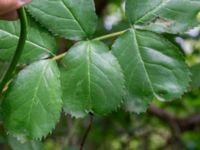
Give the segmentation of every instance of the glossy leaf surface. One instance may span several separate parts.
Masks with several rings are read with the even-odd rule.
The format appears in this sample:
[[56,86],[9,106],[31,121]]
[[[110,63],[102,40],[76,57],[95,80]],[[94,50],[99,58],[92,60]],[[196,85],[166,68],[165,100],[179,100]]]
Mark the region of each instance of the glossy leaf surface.
[[90,112],[103,115],[107,113],[117,109],[120,105],[122,101],[124,82],[122,73],[119,65],[116,59],[105,45],[100,42],[89,41],[87,42],[81,42],[72,47],[66,56],[63,61],[63,67],[61,70],[61,81],[63,92],[64,111],[76,117],[82,117]]
[[126,106],[129,111],[141,112],[145,111],[149,103],[155,98],[156,98],[162,101],[169,101],[173,99],[178,98],[182,95],[188,85],[189,79],[189,71],[187,66],[184,62],[184,60],[178,49],[172,44],[162,37],[154,33],[145,31],[138,31],[131,29],[123,35],[118,38],[114,44],[112,49],[113,53],[117,58],[124,72],[126,82],[127,94]]
[[200,23],[200,21],[197,16],[200,11],[200,1],[198,0],[127,0],[126,3],[126,12],[127,16],[132,24],[143,25],[146,29],[154,31],[163,32],[175,33],[184,32],[188,31],[188,29],[195,27]]
[[29,12],[44,26],[54,33],[55,34],[63,37],[68,39],[77,40],[83,39],[87,37],[90,37],[94,32],[96,28],[97,18],[95,12],[95,8],[93,0],[41,0],[34,0],[28,7]]
[[46,60],[44,61],[40,61],[29,66],[22,70],[14,80],[6,95],[2,105],[2,110],[5,126],[8,130],[8,131],[14,135],[30,139],[40,139],[48,134],[55,126],[59,118],[61,110],[62,104],[61,98],[60,75],[56,63],[50,60]]

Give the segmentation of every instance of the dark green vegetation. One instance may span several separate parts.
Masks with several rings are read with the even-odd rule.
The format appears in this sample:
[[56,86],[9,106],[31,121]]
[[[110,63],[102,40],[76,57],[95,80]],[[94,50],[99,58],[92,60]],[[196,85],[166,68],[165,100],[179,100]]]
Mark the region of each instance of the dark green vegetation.
[[[2,149],[6,149],[10,146],[15,150],[40,150],[44,149],[51,150],[63,149],[72,150],[81,149],[85,145],[86,150],[132,150],[136,149],[140,150],[169,149],[179,150],[188,149],[200,149],[199,141],[200,137],[199,131],[200,119],[199,109],[200,103],[200,79],[200,75],[198,35],[192,38],[187,34],[188,30],[198,26],[199,22],[200,0],[126,0],[124,9],[123,1],[105,0],[34,0],[31,4],[26,7],[28,18],[28,32],[24,50],[12,75],[1,94],[1,135]],[[20,21],[10,22],[0,21],[0,79],[2,79],[15,52],[20,33]],[[192,51],[188,54],[184,46],[180,47],[175,41],[175,37],[179,37],[179,43],[189,39]],[[92,129],[85,144],[87,135],[83,129],[90,128],[93,119]]]

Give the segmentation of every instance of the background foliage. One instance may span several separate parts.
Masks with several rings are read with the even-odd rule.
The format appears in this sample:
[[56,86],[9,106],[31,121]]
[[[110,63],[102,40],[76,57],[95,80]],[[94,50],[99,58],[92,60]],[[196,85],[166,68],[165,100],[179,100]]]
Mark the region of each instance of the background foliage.
[[[186,57],[187,63],[189,64],[192,74],[191,89],[180,98],[172,102],[162,103],[158,101],[153,101],[153,103],[146,113],[138,115],[127,113],[122,110],[113,113],[105,117],[99,116],[95,116],[93,123],[91,132],[87,140],[85,149],[90,150],[103,150],[107,149],[114,150],[132,150],[136,149],[141,150],[162,150],[167,149],[181,150],[185,149],[192,150],[196,150],[200,149],[199,141],[200,137],[200,114],[199,110],[200,104],[200,77],[199,79],[200,71],[200,40],[200,30],[198,27],[183,35],[171,36],[167,34],[162,35],[170,38],[173,43],[178,43],[178,46],[182,48],[182,52]],[[0,149],[33,150],[40,150],[44,149],[51,150],[74,150],[78,149],[81,140],[87,126],[91,118],[89,116],[83,119],[74,119],[69,116],[62,114],[61,118],[53,133],[41,141],[33,141],[22,143],[15,138],[7,135],[1,126],[1,135],[0,139],[1,145]],[[126,29],[128,25],[126,21],[121,0],[95,0],[96,10],[99,17],[97,30],[95,33],[95,37],[96,37],[120,30]],[[39,32],[37,38],[28,37],[28,43],[24,54],[21,59],[21,64],[55,55],[56,44],[52,39],[50,34],[46,33],[41,36]],[[10,51],[1,51],[0,56],[5,60],[1,60],[0,75],[2,75],[1,71],[8,66],[5,61],[12,51],[13,45],[15,45],[17,41],[16,37],[12,36],[11,43],[4,44],[5,48],[9,47]],[[74,43],[74,42],[57,37],[57,45],[59,45],[59,54],[70,48]],[[56,72],[55,66],[52,62],[46,61],[41,61],[37,63],[45,63],[50,72]],[[31,20],[31,32],[37,32],[35,28],[42,30],[47,30],[42,27],[34,23],[34,20]],[[69,39],[80,39],[85,36],[81,31],[78,37],[67,35],[63,35],[63,37],[68,36]],[[88,35],[89,36],[93,33],[95,29],[92,29],[87,27],[83,27]],[[112,38],[105,41],[110,47],[116,38]],[[55,109],[57,114],[61,111],[59,106],[60,102],[58,101]],[[56,114],[52,114],[52,118],[49,118],[48,122],[51,120],[58,120]],[[9,26],[0,22],[1,28],[9,29]],[[59,86],[56,82],[49,85],[55,88]],[[75,46],[87,46],[88,43],[78,43],[80,44]],[[33,131],[34,135],[29,135],[32,137],[37,136],[38,131]],[[15,27],[17,32],[18,26],[14,23],[10,28]],[[32,64],[30,67],[36,68],[39,64]],[[26,72],[30,73],[27,67],[27,70],[21,73],[25,76]],[[76,50],[76,47],[72,47],[80,54],[80,48]],[[103,114],[104,110],[95,110]],[[17,131],[23,131],[23,128],[17,128]],[[89,16],[94,20],[95,20],[95,16]],[[34,81],[27,80],[27,84]],[[51,123],[50,123],[48,128],[52,128]],[[35,52],[34,49],[36,49],[41,52]],[[37,77],[31,77],[37,81]],[[19,69],[24,68],[22,64]],[[44,114],[34,114],[37,115],[46,115]],[[31,122],[25,122],[25,124],[30,123],[31,125]],[[55,25],[54,24],[46,24],[54,26]],[[16,82],[13,86],[18,85]],[[186,20],[191,16],[187,16]],[[32,52],[28,50],[32,48]],[[6,103],[3,105],[11,105]],[[78,115],[86,115],[82,113]],[[71,60],[70,59],[68,63],[69,65]],[[54,94],[51,91],[49,94]],[[80,59],[85,61],[82,57]],[[39,69],[44,70],[44,68],[40,68]],[[0,42],[4,43],[1,39]],[[90,26],[94,26],[92,23]],[[46,43],[52,43],[50,45]],[[100,44],[100,47],[104,46]],[[73,55],[73,53],[67,56]],[[119,88],[119,94],[121,89]],[[46,42],[43,41],[45,38]],[[45,80],[40,82],[45,82]],[[35,121],[40,121],[39,119]]]

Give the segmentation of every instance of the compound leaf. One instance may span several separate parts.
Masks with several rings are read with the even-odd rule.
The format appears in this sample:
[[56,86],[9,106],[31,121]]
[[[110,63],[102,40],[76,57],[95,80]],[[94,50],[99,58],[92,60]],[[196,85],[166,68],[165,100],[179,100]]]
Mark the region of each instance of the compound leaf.
[[[56,42],[54,38],[52,38],[52,37],[48,31],[41,27],[35,22],[30,18],[29,19],[29,24],[28,35],[24,50],[20,60],[21,63],[29,63],[40,59],[49,57],[50,55],[54,55],[53,53],[55,52],[56,48]],[[6,21],[1,21],[0,24],[0,60],[3,61],[10,62],[10,61],[14,54],[18,42],[20,31],[20,22],[18,21],[14,21],[10,22]]]
[[16,135],[18,137],[22,137],[30,139],[40,139],[48,134],[54,127],[59,118],[61,110],[62,104],[61,98],[60,75],[59,71],[57,67],[56,63],[51,60],[44,60],[30,65],[20,72],[14,80],[6,95],[2,105],[2,112],[5,125],[7,129],[12,135]]
[[112,48],[113,53],[117,58],[123,70],[126,82],[127,94],[126,106],[129,111],[141,112],[145,111],[149,103],[155,98],[156,98],[162,101],[169,101],[176,98],[179,98],[187,88],[189,80],[189,71],[187,66],[184,61],[184,60],[177,47],[162,37],[154,33],[147,31],[138,31],[134,29],[130,29],[130,30],[118,38],[114,44]]
[[63,92],[64,111],[76,117],[82,117],[90,112],[103,115],[107,113],[117,109],[120,105],[122,101],[123,93],[124,81],[121,69],[116,59],[105,45],[100,42],[89,41],[87,42],[80,42],[71,48],[66,56],[63,61],[63,66],[61,69],[61,81]]
[[198,14],[200,11],[200,1],[198,0],[127,0],[126,3],[126,14],[129,20],[132,24],[143,25],[145,29],[151,30],[154,31],[163,32],[176,33],[185,32],[189,29],[197,26],[200,22],[197,18]]
[[28,7],[29,12],[43,25],[55,34],[61,36],[65,38],[74,40],[78,40],[91,36],[94,32],[96,28],[97,18],[96,14],[95,13],[95,9],[93,0],[41,0],[34,0]]

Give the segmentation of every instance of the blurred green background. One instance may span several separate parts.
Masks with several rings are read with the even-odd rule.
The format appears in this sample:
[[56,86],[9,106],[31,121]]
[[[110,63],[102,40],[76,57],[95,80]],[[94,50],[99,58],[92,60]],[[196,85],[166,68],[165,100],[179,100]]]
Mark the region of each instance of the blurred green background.
[[[122,110],[103,117],[98,116],[94,116],[94,119],[91,130],[86,141],[85,150],[185,150],[200,150],[200,33],[200,28],[198,27],[189,31],[183,35],[177,35],[173,36],[165,35],[166,36],[180,47],[180,51],[185,55],[187,62],[191,69],[191,78],[192,76],[191,86],[182,98],[168,103],[156,101],[152,104],[146,113],[142,114],[133,114],[127,113]],[[0,146],[0,150],[8,149],[21,150],[78,150],[85,131],[89,123],[90,117],[79,119],[72,118],[63,114],[54,132],[41,142],[36,141],[21,143],[16,139],[5,134],[1,128]],[[100,19],[95,37],[97,37],[109,33],[126,29],[128,25],[125,21],[124,9],[124,5],[121,5],[121,0],[95,0],[96,4],[96,10]],[[73,43],[62,39],[58,39],[58,43],[60,44],[60,51],[64,51],[70,47]],[[110,39],[104,42],[111,46],[115,39]]]

